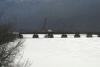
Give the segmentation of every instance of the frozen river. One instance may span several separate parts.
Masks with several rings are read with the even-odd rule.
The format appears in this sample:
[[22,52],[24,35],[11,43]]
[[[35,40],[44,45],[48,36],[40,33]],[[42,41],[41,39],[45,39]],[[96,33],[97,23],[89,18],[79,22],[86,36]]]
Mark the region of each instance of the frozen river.
[[72,37],[66,38],[41,38],[35,39],[31,38],[31,35],[24,35],[25,42],[23,43],[24,47],[22,51],[23,53],[23,57],[22,61],[24,59],[28,59],[29,60],[31,64],[30,67],[100,67],[100,38],[95,37],[93,38],[84,38],[86,37],[78,38],[70,38]]

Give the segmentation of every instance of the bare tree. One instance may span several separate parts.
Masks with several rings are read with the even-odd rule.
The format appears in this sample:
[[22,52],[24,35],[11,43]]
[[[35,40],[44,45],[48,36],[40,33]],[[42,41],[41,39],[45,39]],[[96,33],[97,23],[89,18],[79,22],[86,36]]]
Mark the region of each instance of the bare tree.
[[[16,34],[13,34],[12,30],[11,30],[11,26],[3,24],[3,25],[0,25],[0,67],[11,67],[11,65],[10,64],[13,63],[14,60],[16,56],[16,55],[18,53],[19,50],[19,47],[21,47],[22,43],[24,42],[21,39],[17,39],[17,35]],[[13,45],[10,44],[12,41]],[[14,42],[16,42],[16,44],[14,45]],[[17,42],[16,41],[17,41]]]

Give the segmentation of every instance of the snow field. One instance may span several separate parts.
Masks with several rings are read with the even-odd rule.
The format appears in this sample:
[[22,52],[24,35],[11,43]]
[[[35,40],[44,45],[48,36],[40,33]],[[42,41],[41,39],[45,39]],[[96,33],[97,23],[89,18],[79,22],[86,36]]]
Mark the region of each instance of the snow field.
[[[32,35],[24,35],[24,37],[25,41],[23,45],[24,45],[24,47],[22,51],[23,53],[23,57],[25,57],[21,60],[24,62],[24,59],[28,58],[31,62],[31,66],[29,67],[100,67],[100,38],[95,38],[97,37],[91,38],[84,38],[86,37],[78,38],[36,38],[38,39],[34,38],[31,38]],[[43,36],[42,34],[41,36]]]

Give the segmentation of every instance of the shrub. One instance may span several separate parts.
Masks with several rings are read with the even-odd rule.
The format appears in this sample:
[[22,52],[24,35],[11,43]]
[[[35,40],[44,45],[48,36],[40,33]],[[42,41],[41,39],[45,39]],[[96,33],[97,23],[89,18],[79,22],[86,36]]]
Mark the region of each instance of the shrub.
[[17,53],[18,53],[19,49],[19,48],[22,44],[23,42],[20,40],[18,40],[18,42],[14,45],[15,44],[11,45],[10,42],[14,42],[13,43],[17,40],[17,36],[16,34],[13,34],[12,30],[12,26],[4,24],[1,24],[0,27],[0,67],[11,67],[11,65],[9,64],[13,63],[13,62],[15,58]]

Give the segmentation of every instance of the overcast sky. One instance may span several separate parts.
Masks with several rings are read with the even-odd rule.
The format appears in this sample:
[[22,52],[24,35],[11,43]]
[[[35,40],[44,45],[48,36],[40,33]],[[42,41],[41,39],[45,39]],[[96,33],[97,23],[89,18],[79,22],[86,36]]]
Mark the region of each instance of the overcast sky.
[[40,30],[43,25],[44,21],[45,16],[46,17],[48,18],[48,22],[47,24],[48,28],[55,30],[64,31],[100,31],[99,28],[100,30],[100,0],[0,0],[0,20],[2,23],[6,23],[10,22],[14,23],[14,24],[18,30],[23,31],[29,31],[36,30]]

